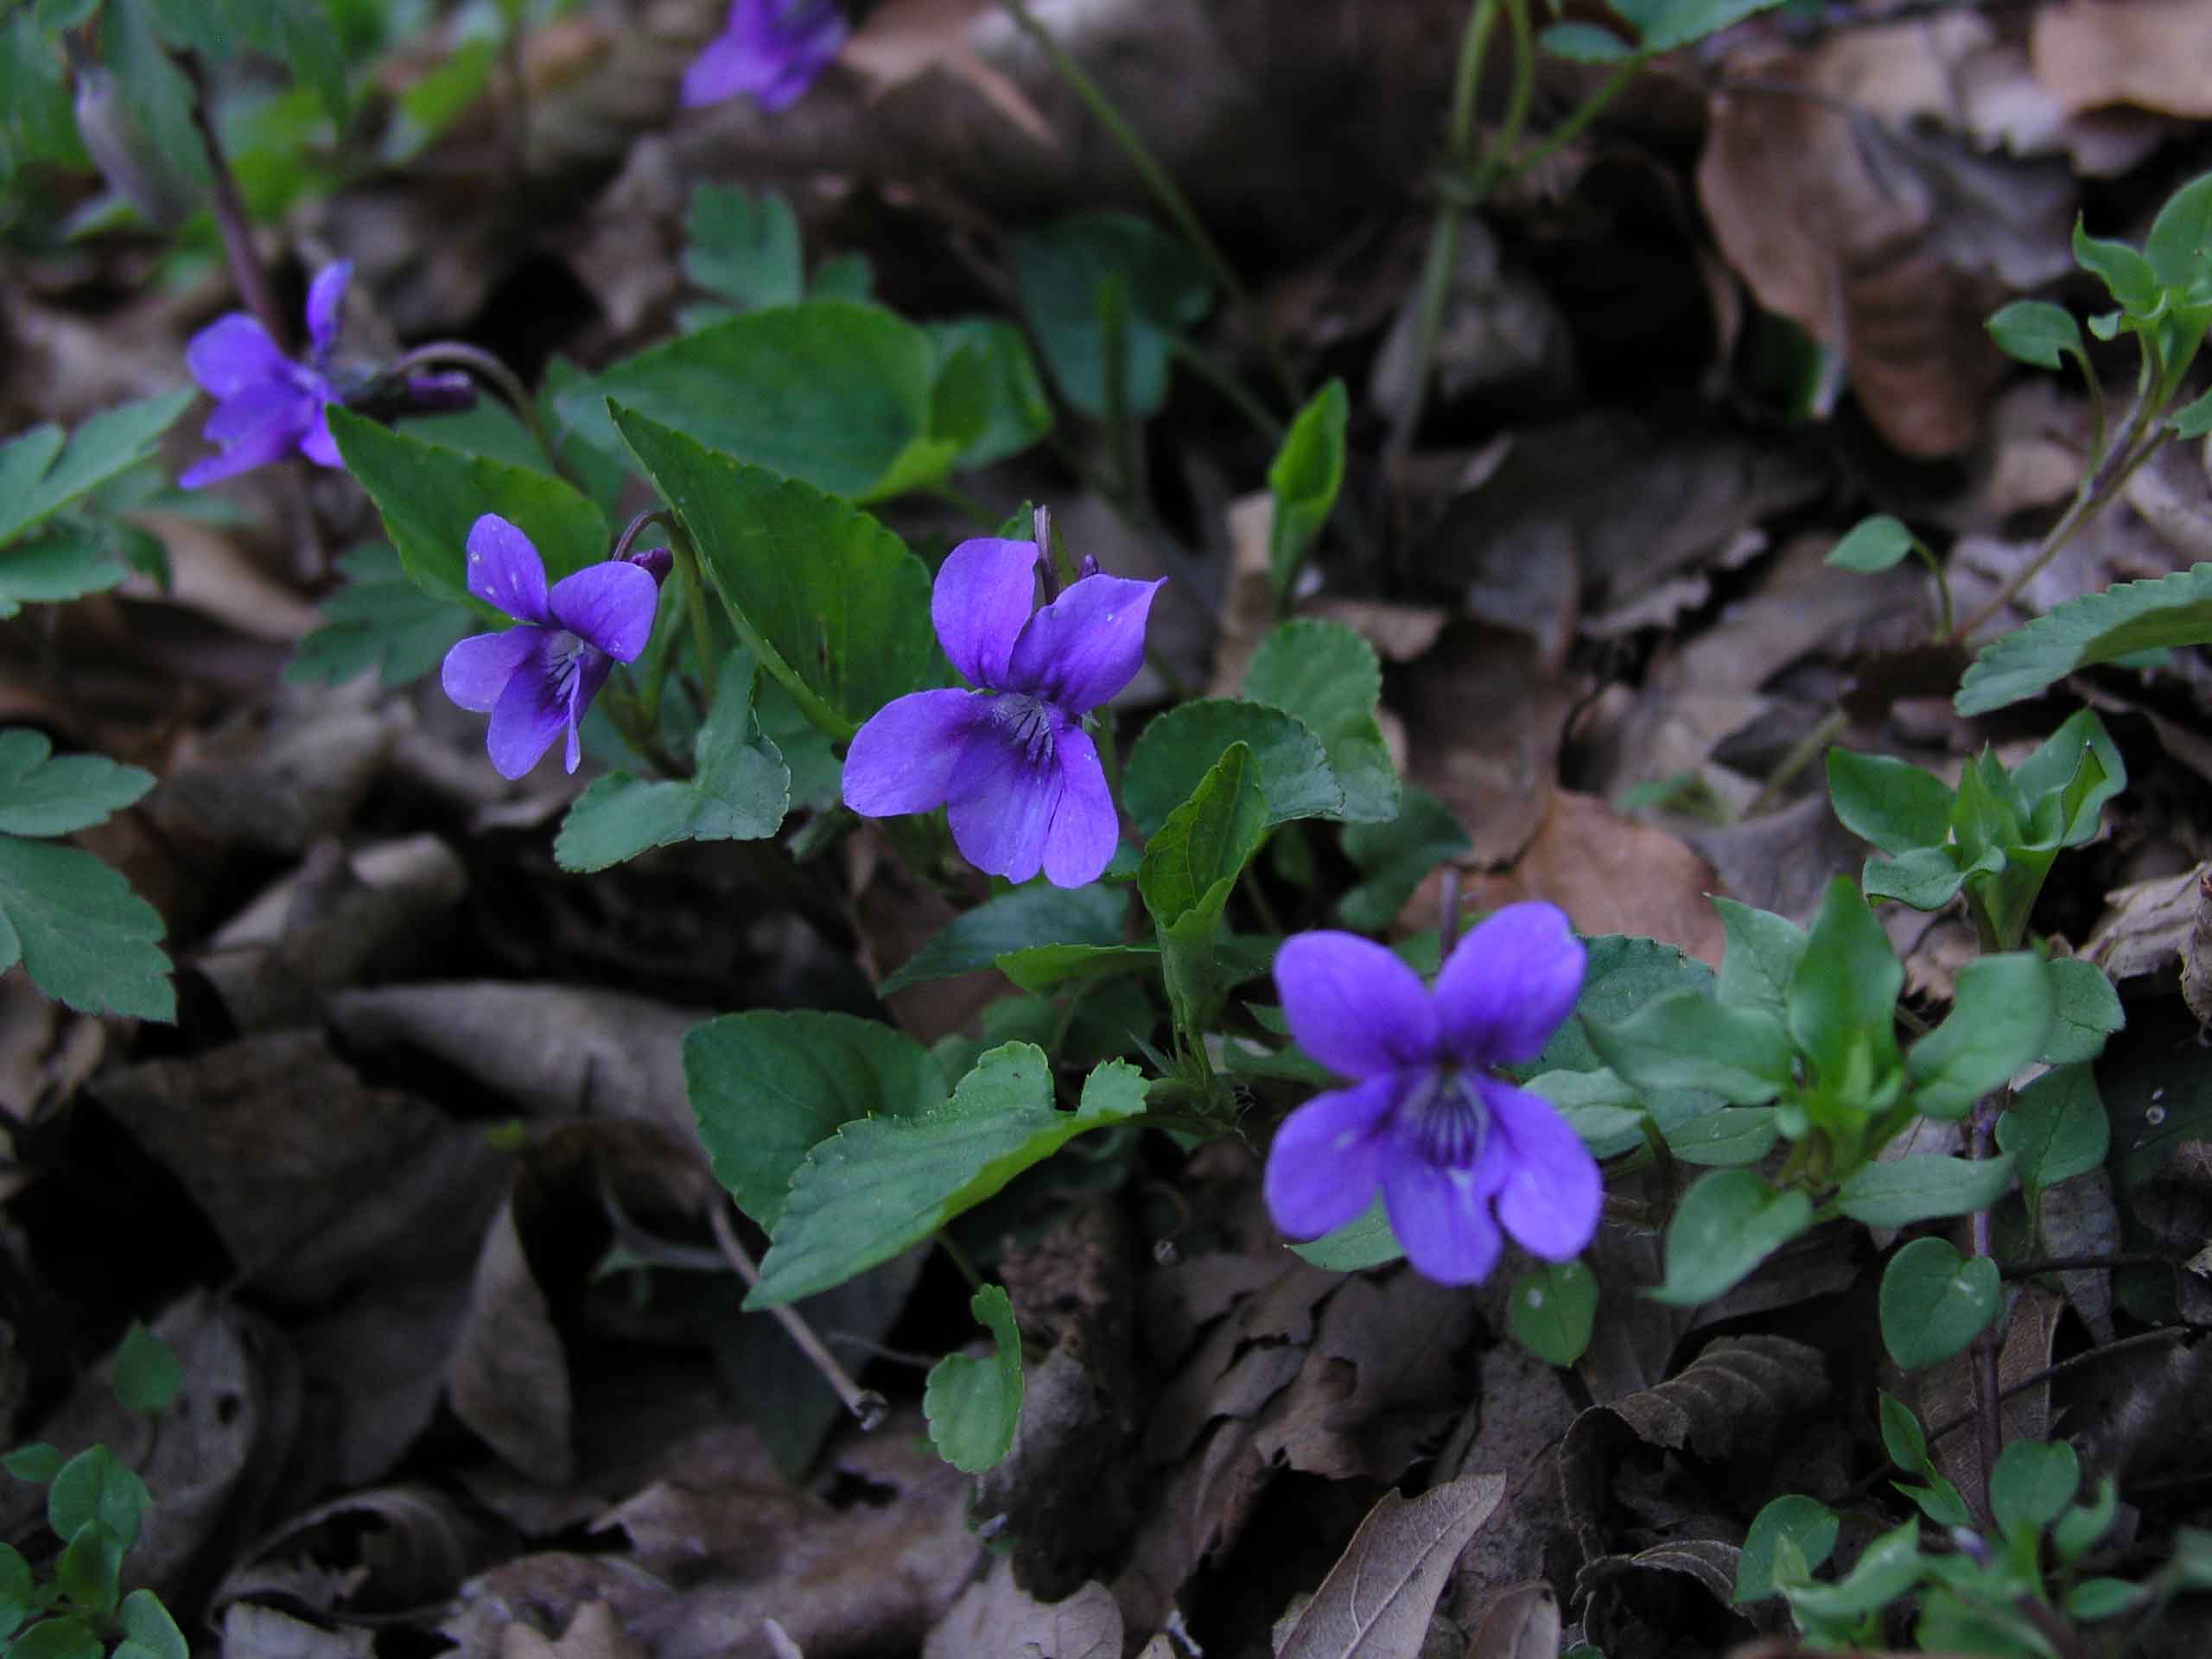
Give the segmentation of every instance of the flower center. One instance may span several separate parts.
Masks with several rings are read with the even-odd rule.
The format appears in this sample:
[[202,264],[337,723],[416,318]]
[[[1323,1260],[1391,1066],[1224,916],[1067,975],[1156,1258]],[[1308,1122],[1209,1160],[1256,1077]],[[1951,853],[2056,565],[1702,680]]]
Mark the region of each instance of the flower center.
[[1399,1109],[1417,1154],[1435,1167],[1463,1171],[1472,1166],[1486,1139],[1490,1119],[1471,1074],[1456,1066],[1437,1066],[1422,1074]]
[[1042,699],[1025,693],[1002,693],[994,700],[994,716],[1014,746],[1022,749],[1028,762],[1036,766],[1050,760],[1054,749],[1053,725],[1049,707]]
[[565,701],[573,694],[586,653],[594,648],[578,635],[565,629],[554,632],[547,647],[546,670],[548,683],[555,697]]

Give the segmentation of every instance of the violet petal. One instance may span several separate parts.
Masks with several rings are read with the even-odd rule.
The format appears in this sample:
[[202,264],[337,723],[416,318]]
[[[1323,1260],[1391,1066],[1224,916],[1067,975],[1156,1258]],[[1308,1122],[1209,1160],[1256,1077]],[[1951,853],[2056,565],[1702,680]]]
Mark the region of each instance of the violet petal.
[[1118,817],[1093,740],[1071,720],[1056,734],[1054,754],[1062,772],[1062,791],[1046,836],[1043,855],[1043,869],[1050,883],[1062,887],[1080,887],[1097,879],[1110,862],[1120,837]]
[[556,677],[549,646],[551,634],[533,629],[532,650],[524,657],[493,707],[486,734],[486,749],[495,770],[509,779],[518,779],[530,771],[569,721],[572,690]]
[[931,622],[945,654],[961,675],[973,685],[995,690],[1007,689],[1008,661],[1033,605],[1038,549],[1033,543],[996,538],[973,538],[955,547],[940,566],[931,591]]
[[726,33],[714,37],[684,70],[680,85],[679,105],[684,108],[696,108],[722,102],[749,90],[757,72],[754,53],[744,43]]
[[327,423],[328,401],[320,401],[298,441],[298,448],[312,461],[324,467],[336,468],[343,464]]
[[995,720],[972,733],[953,772],[947,806],[949,828],[963,856],[982,871],[1003,876],[1017,884],[1035,876],[1042,864],[1047,836],[1065,788],[1063,774],[1054,754],[1033,753],[1027,746],[1015,742],[1009,728]]
[[257,321],[244,313],[231,313],[194,334],[184,353],[188,368],[201,388],[218,398],[231,398],[249,386],[276,379],[289,380],[292,366]]
[[1147,620],[1153,597],[1165,579],[1147,582],[1102,575],[1079,580],[1028,620],[1013,649],[1007,683],[1010,689],[1033,692],[1073,713],[1083,713],[1107,701],[1126,685],[1141,666]]
[[312,353],[319,359],[327,355],[335,345],[345,293],[353,269],[352,261],[340,261],[321,270],[310,284],[306,304],[306,320]]
[[916,692],[892,700],[863,724],[853,739],[843,766],[842,789],[845,805],[864,817],[880,817],[928,810],[946,802],[956,766],[972,733],[989,717],[990,699],[954,689]]
[[612,671],[614,659],[601,652],[589,647],[582,652],[571,687],[569,706],[564,768],[571,775],[576,771],[581,760],[581,724],[583,715]]
[[246,437],[265,432],[283,434],[283,445],[289,448],[320,411],[314,396],[286,382],[267,381],[252,384],[219,403],[204,424],[201,435],[209,442],[227,447]]
[[1357,1217],[1372,1199],[1377,1183],[1384,1118],[1403,1089],[1401,1077],[1387,1075],[1370,1078],[1352,1088],[1319,1094],[1291,1114],[1278,1128],[1268,1155],[1263,1185],[1268,1208],[1277,1229],[1294,1239],[1315,1238]]
[[177,479],[180,488],[194,489],[266,465],[282,458],[292,449],[296,435],[290,428],[270,427],[250,434],[215,456],[208,457],[187,468]]
[[441,672],[441,685],[449,699],[464,710],[490,712],[524,660],[544,648],[543,631],[530,624],[501,632],[477,635],[458,641],[445,656]]
[[634,563],[608,561],[579,569],[551,586],[546,604],[552,618],[617,662],[632,662],[644,649],[652,633],[658,589],[650,572]]
[[1469,1171],[1439,1167],[1413,1155],[1384,1155],[1380,1161],[1380,1179],[1391,1228],[1414,1268],[1426,1277],[1445,1284],[1473,1284],[1487,1276],[1500,1255],[1503,1238]]
[[519,620],[543,625],[550,624],[543,566],[531,543],[519,529],[502,518],[488,512],[475,520],[467,537],[467,587],[472,594]]
[[1533,1059],[1574,1007],[1587,956],[1564,912],[1550,904],[1531,901],[1506,906],[1483,921],[1460,941],[1438,976],[1434,989],[1438,1020],[1446,1046],[1469,1065],[1519,1064]]
[[1366,1077],[1427,1064],[1436,1050],[1435,1021],[1427,995],[1413,970],[1384,947],[1347,932],[1322,931],[1294,935],[1276,952],[1273,969],[1286,1020],[1301,1047],[1319,1064],[1345,1077]]
[[1493,1136],[1503,1136],[1510,1154],[1510,1170],[1495,1200],[1498,1220],[1529,1252],[1548,1261],[1567,1261],[1581,1253],[1594,1235],[1603,1200],[1603,1179],[1592,1154],[1556,1110],[1540,1096],[1486,1077],[1475,1084],[1491,1115]]

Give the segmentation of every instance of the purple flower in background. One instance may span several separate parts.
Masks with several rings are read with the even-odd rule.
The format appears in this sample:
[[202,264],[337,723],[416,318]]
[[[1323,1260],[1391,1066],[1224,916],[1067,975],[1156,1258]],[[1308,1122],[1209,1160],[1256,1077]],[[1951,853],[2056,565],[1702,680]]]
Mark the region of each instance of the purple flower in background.
[[541,558],[520,529],[494,514],[478,518],[467,538],[467,585],[471,594],[519,620],[521,626],[461,640],[445,657],[441,678],[445,693],[464,709],[491,714],[486,745],[495,769],[510,780],[527,773],[566,728],[565,770],[574,773],[580,761],[579,720],[617,661],[634,661],[650,638],[658,594],[652,570],[634,562],[611,560],[579,569],[548,588]]
[[979,868],[1020,883],[1042,870],[1056,887],[1080,887],[1096,879],[1109,863],[1120,831],[1096,750],[1079,717],[1120,691],[1141,666],[1149,606],[1160,583],[1088,575],[1032,614],[1039,545],[1034,543],[982,537],[956,546],[939,569],[932,592],[931,619],[951,664],[980,691],[950,689],[912,693],[887,702],[855,735],[842,771],[844,803],[864,817],[887,817],[947,806],[950,828],[962,854]]
[[778,111],[797,99],[844,43],[849,29],[836,0],[731,0],[723,29],[688,67],[682,80],[680,103],[686,109],[715,103],[748,93],[765,111]]
[[186,469],[177,482],[190,490],[277,460],[296,448],[320,466],[338,467],[340,460],[326,424],[324,410],[342,398],[327,373],[352,264],[341,261],[323,270],[310,285],[305,313],[312,356],[306,365],[285,357],[259,321],[245,313],[230,313],[195,334],[187,346],[186,363],[197,383],[218,401],[203,429],[203,437],[220,446],[220,453]]
[[1313,931],[1289,938],[1273,966],[1290,1031],[1312,1058],[1357,1084],[1318,1096],[1293,1113],[1278,1130],[1266,1164],[1264,1192],[1275,1225],[1293,1238],[1316,1237],[1359,1216],[1380,1185],[1392,1229],[1414,1268],[1443,1283],[1475,1283],[1488,1274],[1501,1251],[1500,1223],[1529,1252],[1549,1262],[1573,1259],[1593,1236],[1602,1196],[1600,1175],[1590,1151],[1548,1102],[1489,1074],[1487,1067],[1532,1060],[1577,1001],[1586,952],[1556,906],[1529,901],[1503,907],[1460,940],[1430,990],[1388,949],[1346,932]]

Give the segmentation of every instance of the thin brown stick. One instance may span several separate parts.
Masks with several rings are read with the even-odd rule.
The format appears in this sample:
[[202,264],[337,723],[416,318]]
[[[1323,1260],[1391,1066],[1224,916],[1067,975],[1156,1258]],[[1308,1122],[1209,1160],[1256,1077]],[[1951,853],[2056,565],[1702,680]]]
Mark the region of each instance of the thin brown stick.
[[[880,1426],[887,1412],[887,1401],[878,1392],[861,1388],[798,1312],[786,1305],[768,1308],[866,1433]],[[724,1205],[718,1201],[710,1205],[709,1218],[715,1239],[725,1258],[750,1287],[759,1285],[759,1269],[736,1236]]]

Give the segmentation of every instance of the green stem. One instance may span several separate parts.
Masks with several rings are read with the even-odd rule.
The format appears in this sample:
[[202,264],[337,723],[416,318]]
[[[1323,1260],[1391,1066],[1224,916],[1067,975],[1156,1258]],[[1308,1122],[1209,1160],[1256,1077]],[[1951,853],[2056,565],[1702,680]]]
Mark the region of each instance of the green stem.
[[967,1253],[951,1237],[949,1233],[940,1230],[935,1236],[936,1242],[973,1289],[982,1289],[987,1282]]
[[1579,136],[1618,94],[1648,60],[1641,53],[1625,59],[1605,83],[1530,150],[1509,161],[1498,175],[1500,181],[1518,176],[1535,168]]
[[1411,383],[1395,417],[1385,447],[1386,459],[1400,458],[1409,451],[1424,411],[1452,272],[1456,265],[1464,214],[1479,200],[1479,184],[1470,171],[1475,101],[1489,37],[1496,25],[1500,0],[1472,0],[1463,29],[1455,66],[1447,127],[1447,173],[1468,181],[1464,188],[1447,189],[1440,203],[1425,257],[1416,305]]
[[1505,114],[1495,142],[1489,147],[1476,175],[1475,195],[1484,198],[1507,164],[1507,160],[1521,140],[1532,100],[1535,77],[1535,47],[1525,0],[1506,0],[1507,14],[1514,41],[1514,73]]
[[1233,407],[1270,443],[1280,446],[1287,429],[1226,365],[1187,337],[1177,333],[1167,335],[1173,358],[1192,371]]
[[1849,719],[1840,709],[1831,712],[1789,751],[1743,813],[1743,821],[1751,821],[1770,809],[1792,781],[1847,726]]
[[1300,381],[1263,311],[1203,226],[1187,200],[1099,87],[1031,13],[1024,0],[1000,0],[1002,7],[1014,22],[1039,45],[1054,70],[1109,133],[1142,181],[1241,314],[1292,407],[1305,401]]

